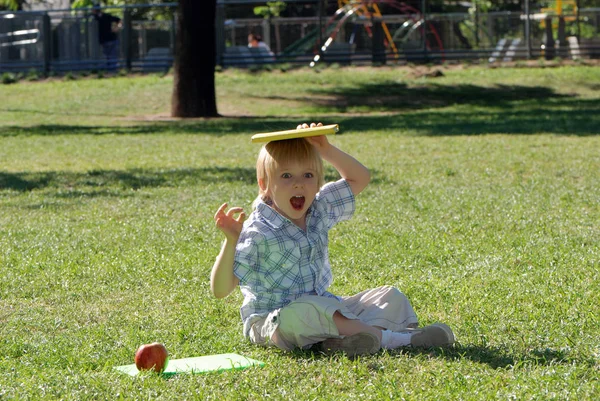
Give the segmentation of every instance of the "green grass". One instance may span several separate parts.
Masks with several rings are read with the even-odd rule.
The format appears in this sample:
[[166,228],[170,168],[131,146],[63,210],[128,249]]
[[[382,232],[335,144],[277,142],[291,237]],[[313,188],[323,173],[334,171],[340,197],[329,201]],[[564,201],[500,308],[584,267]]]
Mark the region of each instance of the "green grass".
[[[167,120],[173,77],[150,76],[25,82],[0,87],[0,399],[292,399],[296,400],[466,399],[598,399],[600,395],[600,272],[600,69],[588,66],[550,68],[491,69],[479,67],[445,69],[443,78],[416,77],[415,69],[349,68],[262,73],[228,71],[217,74],[219,109],[225,119]],[[248,140],[253,133],[294,127],[300,121],[339,123],[343,133],[330,140],[365,163],[373,172],[373,183],[359,196],[356,216],[331,232],[330,252],[335,278],[332,292],[349,295],[378,285],[392,284],[406,292],[424,325],[443,320],[454,329],[459,343],[449,350],[400,350],[352,360],[340,355],[329,357],[310,352],[287,353],[253,346],[243,339],[238,309],[243,298],[237,291],[224,301],[209,296],[209,273],[222,239],[211,218],[222,201],[249,208],[257,192],[253,166],[259,147]],[[155,341],[165,343],[173,358],[235,352],[266,362],[265,368],[165,379],[149,374],[135,379],[115,372],[113,366],[132,363],[137,345]]]

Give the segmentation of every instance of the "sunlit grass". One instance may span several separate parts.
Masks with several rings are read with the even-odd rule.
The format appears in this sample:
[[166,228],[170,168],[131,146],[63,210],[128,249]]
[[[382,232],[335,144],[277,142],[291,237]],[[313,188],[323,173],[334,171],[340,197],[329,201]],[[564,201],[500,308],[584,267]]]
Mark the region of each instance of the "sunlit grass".
[[[387,68],[255,73],[228,71],[217,75],[219,110],[228,117],[214,120],[166,121],[172,78],[155,76],[27,83],[1,86],[0,122],[0,399],[348,399],[598,399],[599,371],[600,216],[600,96],[590,88],[600,82],[598,68],[499,69],[473,68],[446,70],[442,78],[414,78],[412,70]],[[222,239],[211,218],[222,201],[248,208],[257,193],[253,166],[259,147],[249,141],[251,133],[287,128],[307,119],[340,124],[343,133],[330,140],[359,159],[373,171],[373,182],[359,197],[355,218],[336,227],[331,234],[330,252],[335,278],[332,292],[349,295],[382,284],[396,285],[409,296],[423,324],[444,321],[455,330],[459,344],[448,350],[382,352],[374,356],[352,360],[340,355],[329,357],[310,352],[283,353],[250,345],[242,337],[239,313],[242,297],[237,291],[224,301],[210,297],[208,276]],[[111,367],[131,363],[138,344],[163,341],[174,358],[235,352],[266,362],[265,368],[165,379],[148,374],[138,379],[116,373]],[[248,116],[239,120],[233,111]]]

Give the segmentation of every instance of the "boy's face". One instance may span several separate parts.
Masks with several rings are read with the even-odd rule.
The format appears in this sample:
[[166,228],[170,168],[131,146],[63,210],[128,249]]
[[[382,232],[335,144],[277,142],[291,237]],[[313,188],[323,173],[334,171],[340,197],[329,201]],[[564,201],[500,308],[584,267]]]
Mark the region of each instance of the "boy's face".
[[267,195],[273,202],[274,208],[281,214],[286,217],[300,227],[304,227],[306,212],[314,200],[319,189],[318,184],[318,179],[316,170],[305,164],[294,162],[280,164],[268,182]]

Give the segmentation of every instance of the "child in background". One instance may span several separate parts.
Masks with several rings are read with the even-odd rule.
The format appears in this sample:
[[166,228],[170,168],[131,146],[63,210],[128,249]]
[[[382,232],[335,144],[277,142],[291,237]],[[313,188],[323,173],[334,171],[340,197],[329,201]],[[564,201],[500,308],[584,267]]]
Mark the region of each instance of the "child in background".
[[253,48],[263,48],[267,50],[268,52],[272,52],[269,46],[265,43],[260,35],[254,33],[250,33],[248,36],[248,47]]
[[250,33],[248,37],[248,46],[253,54],[259,61],[266,62],[274,62],[275,60],[274,54],[271,50],[269,46],[265,43],[260,35],[254,33]]
[[[307,349],[317,343],[323,351],[343,351],[350,356],[375,353],[382,347],[388,349],[409,346],[422,347],[445,346],[454,343],[454,335],[446,324],[436,324],[419,328],[416,315],[406,296],[394,287],[386,286],[364,291],[351,297],[339,297],[327,291],[333,280],[328,256],[328,232],[334,225],[351,217],[355,209],[355,198],[370,182],[370,171],[354,158],[331,144],[325,136],[271,141],[263,146],[257,160],[257,177],[259,193],[247,222],[242,208],[222,205],[215,214],[216,227],[225,234],[225,240],[211,272],[211,290],[217,298],[227,297],[239,284],[244,298],[241,310],[244,334],[252,343],[288,350],[298,347]],[[324,185],[323,159],[336,168],[342,179]],[[297,128],[309,128],[306,123]]]

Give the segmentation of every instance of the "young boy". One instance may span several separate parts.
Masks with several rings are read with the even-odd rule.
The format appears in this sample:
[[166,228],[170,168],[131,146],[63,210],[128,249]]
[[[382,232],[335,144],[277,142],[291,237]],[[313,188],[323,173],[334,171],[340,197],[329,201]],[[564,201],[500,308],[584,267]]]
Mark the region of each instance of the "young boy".
[[[406,346],[432,347],[449,345],[454,342],[454,335],[447,325],[437,324],[417,329],[418,321],[411,305],[405,295],[395,288],[387,286],[365,291],[350,297],[337,297],[326,290],[333,283],[328,254],[328,231],[338,222],[349,219],[355,210],[355,196],[365,188],[370,180],[370,171],[354,158],[331,144],[325,136],[268,142],[260,151],[257,162],[257,176],[259,195],[249,218],[244,224],[245,214],[240,206],[228,209],[224,203],[215,214],[216,226],[225,234],[225,241],[212,269],[211,278],[211,290],[217,298],[227,297],[239,284],[244,298],[241,313],[244,326],[244,335],[254,343],[289,350],[299,347],[306,348],[318,343],[323,351],[344,351],[350,356],[375,353],[382,347],[390,349]],[[334,166],[342,178],[323,186],[323,159]],[[297,128],[309,128],[306,123]]]

